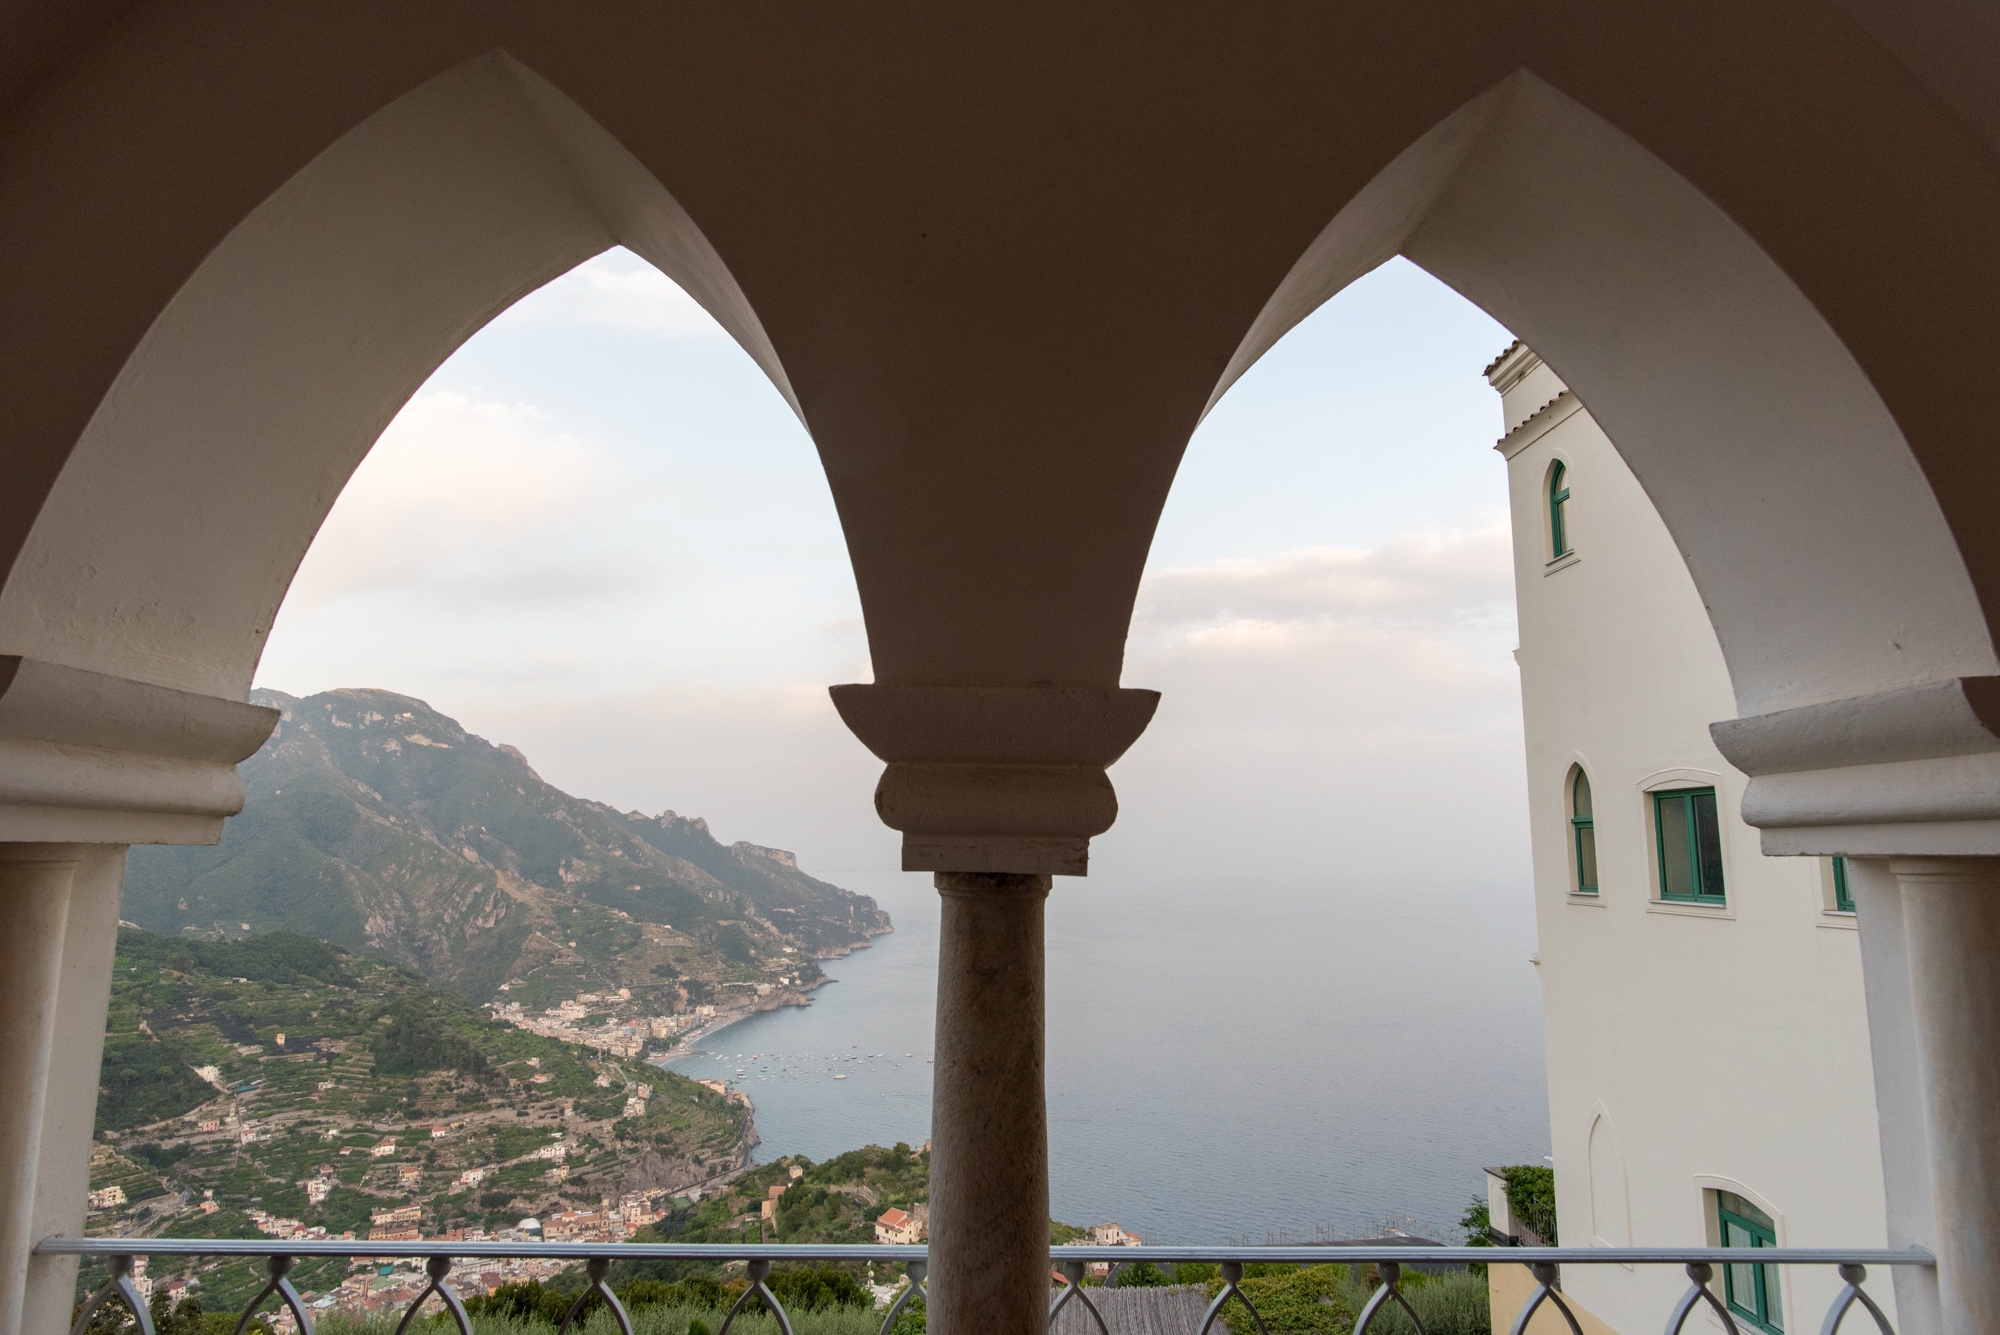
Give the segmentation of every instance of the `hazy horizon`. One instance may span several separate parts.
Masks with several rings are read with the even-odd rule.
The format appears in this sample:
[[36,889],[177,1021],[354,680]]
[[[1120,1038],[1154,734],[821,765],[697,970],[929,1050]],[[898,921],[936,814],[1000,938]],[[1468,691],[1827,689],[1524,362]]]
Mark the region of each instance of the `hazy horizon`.
[[[517,745],[553,784],[616,807],[703,815],[723,838],[781,844],[829,878],[897,868],[897,838],[871,810],[878,765],[833,715],[826,686],[871,679],[858,599],[828,488],[805,430],[747,356],[680,290],[634,256],[613,250],[530,295],[470,339],[404,407],[336,504],[279,614],[256,681],[293,695],[364,685],[418,697],[494,742]],[[1097,868],[1301,872],[1334,855],[1346,876],[1408,878],[1407,848],[1426,848],[1422,875],[1526,893],[1528,866],[1504,466],[1492,452],[1500,406],[1479,371],[1509,336],[1485,315],[1407,262],[1391,261],[1301,324],[1233,387],[1195,435],[1159,528],[1136,608],[1123,681],[1164,692],[1158,719],[1114,771],[1122,815],[1092,849]]]

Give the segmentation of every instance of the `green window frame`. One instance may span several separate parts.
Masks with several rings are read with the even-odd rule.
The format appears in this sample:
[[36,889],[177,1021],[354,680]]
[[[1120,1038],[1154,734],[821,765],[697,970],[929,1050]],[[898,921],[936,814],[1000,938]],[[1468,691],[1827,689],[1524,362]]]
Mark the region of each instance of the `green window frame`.
[[1831,860],[1835,907],[1836,912],[1855,913],[1855,906],[1848,886],[1844,857],[1834,856]]
[[[1723,1267],[1725,1305],[1731,1315],[1741,1322],[1771,1335],[1783,1335],[1782,1313],[1777,1266],[1766,1264],[1732,1263]],[[1778,1246],[1773,1221],[1760,1208],[1734,1193],[1719,1190],[1716,1195],[1719,1238],[1723,1247],[1761,1248]]]
[[1552,560],[1570,554],[1565,511],[1571,492],[1566,483],[1566,465],[1558,460],[1551,468],[1549,487],[1549,514]]
[[1576,893],[1595,896],[1599,893],[1597,858],[1594,827],[1594,809],[1590,784],[1586,772],[1579,766],[1574,769],[1571,785],[1571,810],[1572,844],[1575,863]]
[[1718,804],[1714,787],[1662,790],[1652,794],[1661,900],[1722,905],[1726,902]]

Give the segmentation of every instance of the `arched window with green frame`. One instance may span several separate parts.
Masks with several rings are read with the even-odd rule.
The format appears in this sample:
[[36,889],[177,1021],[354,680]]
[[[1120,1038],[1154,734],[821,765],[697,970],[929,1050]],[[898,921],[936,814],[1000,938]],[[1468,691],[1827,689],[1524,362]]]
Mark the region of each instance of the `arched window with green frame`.
[[1571,494],[1567,479],[1566,465],[1559,460],[1552,465],[1549,474],[1548,503],[1551,559],[1558,559],[1571,553],[1570,545],[1566,509]]
[[1570,820],[1575,879],[1575,894],[1596,895],[1599,891],[1594,825],[1594,810],[1590,785],[1587,774],[1580,765],[1573,769],[1570,786]]

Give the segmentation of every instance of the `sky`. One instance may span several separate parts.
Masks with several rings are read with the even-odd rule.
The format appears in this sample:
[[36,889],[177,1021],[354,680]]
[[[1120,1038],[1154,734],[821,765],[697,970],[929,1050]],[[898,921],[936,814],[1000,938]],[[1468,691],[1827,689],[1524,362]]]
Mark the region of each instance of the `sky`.
[[[718,836],[794,849],[806,870],[860,890],[896,875],[898,836],[876,820],[870,798],[880,766],[838,723],[825,687],[871,679],[858,599],[829,491],[807,433],[756,366],[690,298],[635,256],[613,249],[531,294],[467,341],[405,406],[343,492],[301,568],[270,637],[257,684],[299,695],[337,687],[378,687],[421,698],[490,740],[517,745],[550,783],[621,808],[705,816]],[[1232,387],[1194,436],[1160,526],[1138,601],[1123,683],[1164,692],[1154,724],[1112,772],[1122,815],[1092,846],[1093,871],[1422,886],[1525,896],[1529,872],[1515,629],[1499,401],[1479,372],[1511,337],[1490,318],[1408,262],[1396,259],[1354,284],[1294,330]]]

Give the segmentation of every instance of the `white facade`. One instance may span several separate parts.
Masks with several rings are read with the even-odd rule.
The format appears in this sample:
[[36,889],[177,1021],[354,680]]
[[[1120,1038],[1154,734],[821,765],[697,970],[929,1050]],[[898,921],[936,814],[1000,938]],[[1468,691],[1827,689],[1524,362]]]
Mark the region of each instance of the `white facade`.
[[[1886,1246],[1884,1188],[1859,941],[1852,912],[1840,912],[1828,858],[1766,858],[1739,811],[1747,779],[1717,752],[1708,723],[1734,716],[1735,698],[1718,639],[1682,556],[1639,481],[1583,406],[1529,348],[1515,344],[1487,370],[1503,399],[1513,530],[1533,859],[1560,1238],[1563,1245],[1716,1245],[1718,1193],[1735,1193],[1771,1219],[1778,1246]],[[1687,1282],[1675,1269],[1570,1266],[1565,1290],[1618,1332],[1653,1329]],[[1659,800],[1658,793],[1714,789],[1722,894],[1675,899],[1668,890],[1712,889],[1684,869],[1702,850],[1671,825],[1697,798]],[[1787,1332],[1814,1326],[1839,1285],[1831,1271],[1777,1271],[1778,1324]],[[1574,782],[1579,770],[1589,777],[1590,825],[1580,848]],[[1596,888],[1589,892],[1588,843],[1595,842]],[[1558,544],[1553,503],[1565,488]]]

